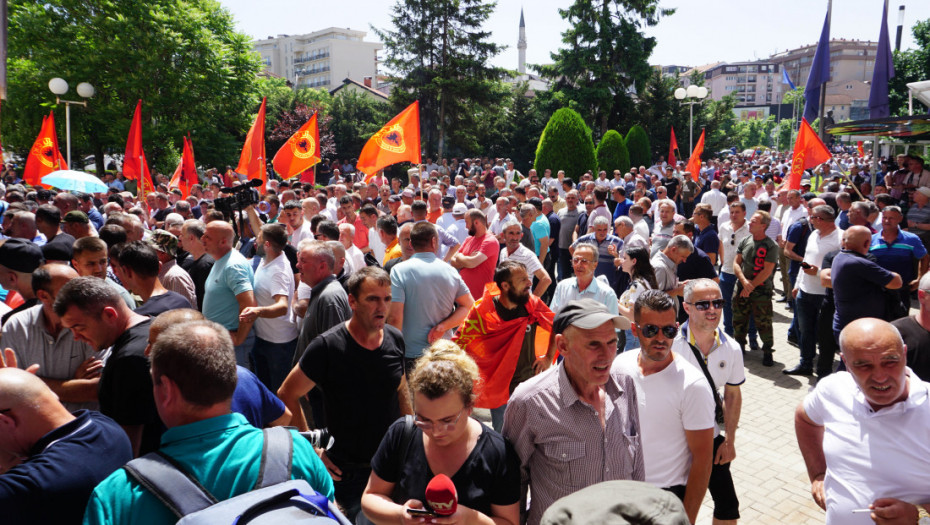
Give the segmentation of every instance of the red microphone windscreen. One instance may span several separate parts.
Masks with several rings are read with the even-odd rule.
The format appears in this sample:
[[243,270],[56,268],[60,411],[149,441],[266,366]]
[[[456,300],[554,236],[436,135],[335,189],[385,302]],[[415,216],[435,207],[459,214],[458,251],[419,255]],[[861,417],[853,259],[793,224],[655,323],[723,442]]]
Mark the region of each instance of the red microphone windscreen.
[[429,482],[425,490],[425,497],[427,505],[439,516],[448,516],[454,514],[457,508],[457,494],[455,486],[449,477],[443,474],[438,474]]

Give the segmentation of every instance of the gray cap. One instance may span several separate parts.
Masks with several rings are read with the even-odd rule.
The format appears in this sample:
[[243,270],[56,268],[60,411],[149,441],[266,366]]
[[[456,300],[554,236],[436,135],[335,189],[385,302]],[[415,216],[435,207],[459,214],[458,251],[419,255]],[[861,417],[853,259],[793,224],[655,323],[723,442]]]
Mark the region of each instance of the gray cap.
[[682,503],[674,494],[643,482],[622,480],[615,480],[596,484],[564,497],[553,503],[544,513],[541,520],[541,525],[599,525],[603,524],[622,525],[688,525],[689,521]]
[[560,334],[570,326],[583,329],[595,329],[608,322],[612,322],[615,328],[622,330],[630,329],[631,325],[630,321],[624,317],[609,312],[604,304],[592,299],[579,299],[568,302],[555,317],[553,323],[553,333]]

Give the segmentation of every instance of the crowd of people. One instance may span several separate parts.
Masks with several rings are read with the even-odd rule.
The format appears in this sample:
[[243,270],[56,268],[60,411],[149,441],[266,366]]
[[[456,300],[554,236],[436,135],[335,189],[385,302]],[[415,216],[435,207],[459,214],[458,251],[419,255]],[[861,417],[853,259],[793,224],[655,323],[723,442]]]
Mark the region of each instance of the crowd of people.
[[[291,473],[337,504],[353,523],[547,523],[547,511],[561,498],[610,480],[637,480],[675,495],[684,522],[695,523],[706,493],[712,495],[714,524],[735,523],[741,516],[732,474],[747,360],[775,366],[775,306],[792,318],[788,341],[799,353],[778,344],[784,374],[816,377],[817,385],[798,409],[795,426],[816,502],[827,510],[827,522],[929,523],[930,493],[923,489],[930,455],[922,430],[930,421],[930,273],[930,171],[918,155],[897,155],[872,170],[869,158],[843,153],[803,175],[799,189],[789,188],[790,157],[775,154],[707,160],[696,174],[663,162],[622,173],[588,172],[577,181],[549,170],[520,173],[508,159],[428,159],[402,179],[356,173],[352,161],[325,163],[313,183],[271,180],[254,199],[228,199],[242,179],[231,171],[208,170],[187,196],[158,175],[155,191],[138,197],[119,173],[107,174],[108,193],[90,194],[25,187],[12,171],[1,188],[0,309],[4,368],[0,369],[0,496],[10,522],[173,523],[178,517],[127,462],[157,451],[194,479],[218,502],[252,490],[264,474],[263,427],[291,426]],[[458,492],[458,508],[451,517],[428,517],[427,484],[438,474],[449,476]],[[490,409],[490,427],[472,417],[475,408]]]

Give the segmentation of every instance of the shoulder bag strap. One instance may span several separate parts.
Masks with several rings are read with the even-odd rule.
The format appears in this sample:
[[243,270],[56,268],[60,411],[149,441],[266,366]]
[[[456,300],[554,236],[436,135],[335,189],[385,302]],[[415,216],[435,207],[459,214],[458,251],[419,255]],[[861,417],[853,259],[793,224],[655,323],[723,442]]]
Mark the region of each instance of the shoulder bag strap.
[[723,405],[715,383],[709,372],[703,355],[697,347],[689,341],[687,341],[701,369],[711,388],[715,404],[715,415],[717,422],[723,424],[724,418]]
[[285,482],[291,479],[293,452],[293,442],[291,432],[285,427],[274,427],[262,430],[264,439],[259,474],[255,484],[253,490],[270,486]]
[[153,452],[129,462],[123,467],[129,476],[134,479],[150,492],[180,519],[187,515],[204,509],[217,503],[216,499],[194,478],[170,457],[160,452]]

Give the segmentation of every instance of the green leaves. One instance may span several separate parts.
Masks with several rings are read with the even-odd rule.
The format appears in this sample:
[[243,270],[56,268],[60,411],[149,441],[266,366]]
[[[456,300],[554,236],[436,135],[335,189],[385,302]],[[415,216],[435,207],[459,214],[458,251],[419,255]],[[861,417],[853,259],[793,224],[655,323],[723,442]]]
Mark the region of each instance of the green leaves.
[[562,108],[555,112],[546,126],[540,138],[533,167],[541,174],[546,169],[551,169],[554,174],[563,169],[568,177],[577,180],[588,170],[594,172],[597,168],[597,161],[591,136],[591,131],[577,112],[567,108]]

